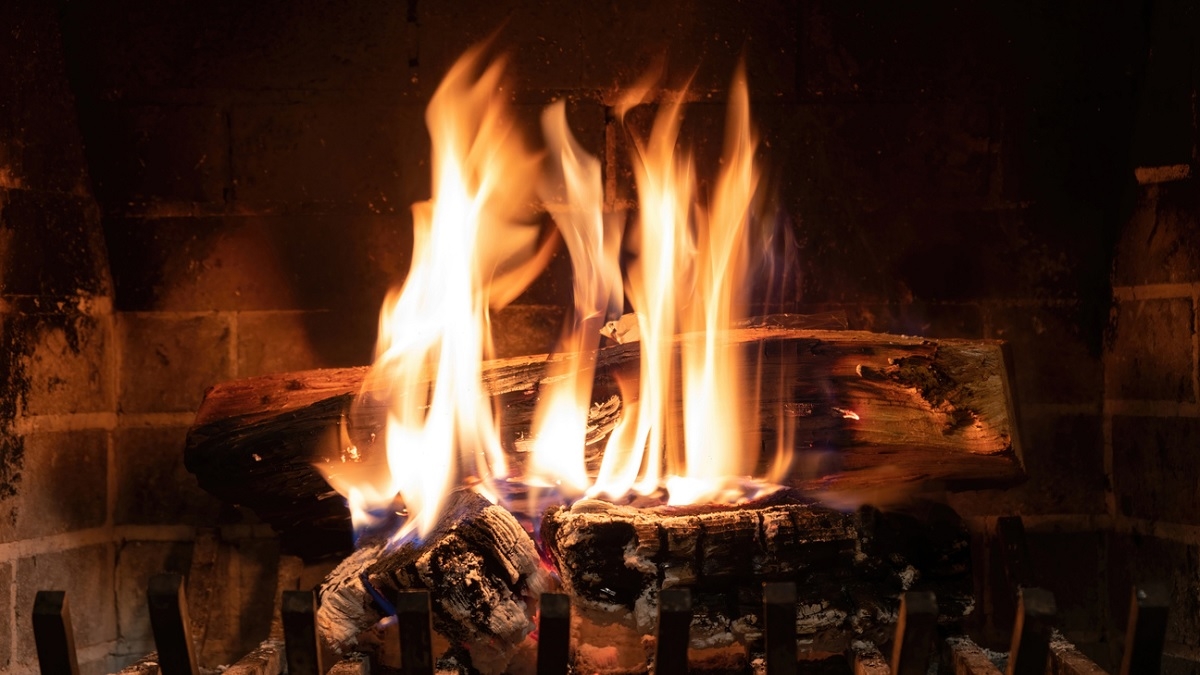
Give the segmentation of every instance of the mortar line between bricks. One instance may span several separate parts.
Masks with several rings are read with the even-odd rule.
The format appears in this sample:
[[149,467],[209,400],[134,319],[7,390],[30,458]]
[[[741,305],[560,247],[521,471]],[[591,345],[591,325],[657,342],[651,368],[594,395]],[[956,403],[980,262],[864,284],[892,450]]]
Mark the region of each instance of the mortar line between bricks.
[[195,539],[196,527],[189,525],[142,525],[126,524],[113,527],[113,541],[169,542],[189,542]]
[[1046,416],[1051,417],[1077,415],[1098,415],[1103,413],[1103,405],[1101,401],[1086,403],[1037,403],[1023,404],[1021,410],[1022,415],[1032,417]]
[[118,419],[116,413],[109,412],[85,413],[40,415],[25,415],[18,418],[14,426],[15,432],[20,435],[27,435],[40,432],[77,431],[98,429],[105,430],[112,430],[116,428]]
[[64,533],[37,538],[4,543],[0,543],[0,561],[10,561],[26,557],[109,543],[113,537],[113,529],[104,526],[91,529]]
[[1112,402],[1106,398],[1102,405],[1103,412],[1101,417],[1102,433],[1102,458],[1105,483],[1104,490],[1106,511],[1109,517],[1116,516],[1116,501],[1114,467],[1113,424]]
[[1164,654],[1174,657],[1184,659],[1190,661],[1200,661],[1200,647],[1189,645],[1182,643],[1168,641],[1164,643]]
[[230,338],[228,347],[230,363],[229,367],[230,371],[228,374],[231,378],[235,378],[239,377],[240,367],[240,352],[238,335],[239,329],[239,313],[235,311],[229,313],[228,323],[230,332]]
[[196,412],[162,412],[160,413],[122,413],[118,415],[118,427],[125,428],[191,427],[196,417]]
[[1135,286],[1113,286],[1113,297],[1121,301],[1131,301],[1161,299],[1191,298],[1200,291],[1200,283],[1175,283],[1171,284],[1150,284]]
[[1119,534],[1134,534],[1153,537],[1190,545],[1200,545],[1200,525],[1160,521],[1123,516],[1119,516],[1113,520],[1113,531]]
[[1159,418],[1200,417],[1200,403],[1192,402],[1182,402],[1171,400],[1144,400],[1117,399],[1106,401],[1105,406],[1106,416],[1133,416]]
[[120,645],[120,640],[116,639],[85,646],[78,647],[76,652],[78,660],[82,668],[85,663],[108,658]]

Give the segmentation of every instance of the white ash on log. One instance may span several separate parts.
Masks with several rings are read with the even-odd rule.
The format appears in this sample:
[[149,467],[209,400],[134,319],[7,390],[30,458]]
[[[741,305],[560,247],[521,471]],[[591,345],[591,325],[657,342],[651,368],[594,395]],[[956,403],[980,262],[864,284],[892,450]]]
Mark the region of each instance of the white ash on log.
[[536,598],[552,581],[541,565],[532,539],[511,514],[471,490],[458,490],[448,497],[440,524],[423,542],[403,544],[390,548],[382,541],[365,544],[334,569],[322,585],[317,619],[320,635],[339,651],[362,646],[360,638],[388,614],[381,604],[403,589],[429,589],[435,630],[451,645],[465,647],[472,666],[483,674],[504,672],[517,654],[530,648],[528,637],[535,627]]
[[[622,628],[635,648],[641,636],[653,634],[659,590],[672,587],[690,587],[697,612],[692,626],[693,660],[702,649],[725,663],[738,654],[747,662],[761,647],[761,582],[786,580],[798,583],[796,624],[799,636],[808,651],[843,652],[857,639],[886,640],[895,623],[900,594],[908,590],[932,590],[937,594],[942,622],[955,622],[973,609],[968,536],[959,518],[947,507],[927,504],[914,507],[919,513],[882,512],[868,506],[847,514],[804,500],[801,494],[783,492],[753,503],[737,506],[662,507],[641,509],[590,500],[549,511],[542,523],[541,536],[558,568],[564,589],[571,595],[579,624],[575,631],[586,645],[588,632],[602,632],[611,643]],[[611,673],[637,669],[632,659]],[[587,647],[577,650],[577,658],[589,659]],[[602,661],[610,656],[593,650]],[[599,664],[579,663],[586,670]]]
[[[823,488],[869,488],[906,482],[939,481],[951,489],[1008,486],[1023,479],[1009,379],[1002,344],[994,341],[936,340],[850,331],[807,330],[767,326],[727,331],[724,338],[740,344],[747,374],[741,390],[759,392],[759,429],[751,430],[765,448],[774,448],[777,428],[793,426],[795,450],[824,458],[820,475],[796,472],[790,484],[811,487],[817,478]],[[280,531],[286,549],[309,560],[350,551],[349,515],[342,498],[332,491],[313,465],[346,461],[381,462],[385,406],[368,394],[359,399],[367,368],[312,371],[261,377],[221,384],[208,391],[186,440],[185,463],[205,489],[227,502],[247,506]],[[486,362],[482,378],[501,416],[501,439],[512,473],[523,473],[530,422],[548,361],[567,357],[542,355]],[[640,345],[634,343],[602,348],[596,356],[592,440],[588,469],[596,471],[602,439],[619,415],[617,377],[636,384]],[[764,451],[762,465],[773,459]]]

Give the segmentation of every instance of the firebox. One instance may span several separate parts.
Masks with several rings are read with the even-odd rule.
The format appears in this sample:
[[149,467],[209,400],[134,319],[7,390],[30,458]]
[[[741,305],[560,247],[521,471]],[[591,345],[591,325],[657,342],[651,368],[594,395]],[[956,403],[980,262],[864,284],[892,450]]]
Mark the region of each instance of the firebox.
[[[31,615],[38,590],[63,590],[69,598],[82,672],[116,672],[154,649],[146,591],[153,575],[167,571],[204,579],[188,598],[209,613],[199,653],[203,667],[232,663],[267,639],[282,569],[298,588],[314,588],[337,561],[300,550],[328,545],[317,521],[304,542],[282,535],[258,513],[207,493],[184,465],[185,440],[208,387],[250,377],[371,364],[383,299],[414,267],[414,203],[429,199],[434,188],[426,108],[443,77],[466,50],[481,43],[508,63],[496,93],[512,110],[517,132],[538,146],[541,110],[558,103],[580,148],[599,162],[602,214],[628,212],[640,202],[630,139],[648,136],[660,106],[684,102],[679,135],[706,173],[721,165],[734,74],[743,63],[762,189],[771,199],[771,258],[741,315],[805,317],[811,330],[862,331],[931,340],[1005,341],[1023,482],[1003,487],[923,481],[923,493],[960,517],[976,582],[965,624],[981,646],[1007,650],[1014,611],[1006,534],[1018,515],[1026,532],[1028,581],[1055,594],[1058,631],[1092,661],[1115,673],[1126,650],[1130,588],[1161,581],[1170,600],[1162,672],[1195,672],[1200,658],[1200,531],[1196,528],[1199,469],[1190,452],[1200,435],[1200,240],[1196,174],[1197,9],[1183,0],[1051,6],[933,1],[914,8],[871,0],[668,1],[663,3],[306,2],[15,0],[0,39],[5,88],[0,126],[0,419],[0,582],[0,674],[37,670]],[[570,253],[560,245],[535,280],[490,317],[495,358],[544,354],[553,347],[574,304]],[[622,101],[653,72],[659,97],[625,111]],[[552,214],[536,213],[525,226],[547,233]]]

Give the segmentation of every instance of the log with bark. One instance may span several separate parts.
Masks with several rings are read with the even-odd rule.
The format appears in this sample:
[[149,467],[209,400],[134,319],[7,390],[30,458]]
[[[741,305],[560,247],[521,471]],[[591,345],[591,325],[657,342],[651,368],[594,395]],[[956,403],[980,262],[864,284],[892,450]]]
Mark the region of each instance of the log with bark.
[[531,648],[526,638],[535,628],[536,597],[551,584],[549,574],[541,564],[532,539],[510,513],[470,490],[457,490],[449,496],[438,526],[422,541],[389,546],[385,540],[366,542],[334,569],[321,587],[317,622],[320,635],[337,650],[368,649],[377,641],[377,623],[389,614],[398,590],[429,589],[434,628],[443,643],[465,650],[464,655],[480,673],[504,673],[517,653]]
[[[958,517],[949,508],[934,504],[911,504],[906,511],[883,512],[867,506],[848,513],[814,504],[804,492],[784,490],[741,505],[632,507],[591,499],[546,511],[540,532],[546,552],[572,602],[574,663],[579,672],[644,672],[653,650],[658,595],[663,588],[691,588],[695,611],[691,629],[691,659],[697,668],[742,670],[762,649],[762,583],[787,579],[797,583],[796,628],[806,653],[842,653],[858,640],[886,641],[893,631],[902,592],[929,589],[938,596],[941,621],[954,623],[972,609],[967,533]],[[389,598],[402,589],[422,588],[431,591],[437,655],[451,655],[458,664],[486,674],[522,671],[535,652],[530,640],[538,592],[550,589],[553,582],[537,555],[532,539],[507,511],[466,490],[455,492],[438,527],[424,541],[388,548],[381,541],[361,547],[332,572],[322,587],[318,621],[322,636],[337,648],[371,649],[392,639],[379,637]]]
[[[788,580],[798,584],[796,630],[807,651],[841,653],[857,640],[886,641],[894,627],[901,593],[910,590],[932,590],[937,596],[941,622],[955,622],[973,609],[968,537],[962,522],[947,506],[925,503],[912,504],[904,511],[883,512],[868,506],[848,514],[812,503],[805,494],[785,490],[744,505],[636,508],[588,500],[547,513],[540,534],[558,569],[563,587],[572,597],[580,635],[604,625],[610,642],[620,626],[633,642],[654,632],[658,593],[665,588],[690,587],[696,608],[691,634],[692,650],[705,650],[727,663],[739,653],[746,660],[761,649],[762,582]],[[578,650],[578,659],[588,659],[587,647]],[[597,664],[581,663],[585,671]]]
[[[819,472],[794,472],[788,482],[795,487],[862,488],[935,480],[952,489],[1007,486],[1023,479],[1010,382],[1002,343],[992,341],[937,340],[849,331],[805,330],[766,325],[728,331],[724,338],[739,344],[746,373],[741,390],[757,394],[759,428],[751,430],[754,443],[774,449],[777,429],[790,425],[799,456],[821,457]],[[314,465],[353,461],[380,464],[385,405],[363,389],[366,367],[301,372],[252,378],[218,385],[208,390],[186,442],[185,462],[202,487],[227,502],[246,506],[279,530],[286,549],[308,559],[347,553],[351,547],[349,516],[343,499],[333,492]],[[501,439],[513,474],[521,475],[526,459],[527,438],[538,391],[550,360],[570,357],[541,355],[486,362],[482,377],[500,415]],[[589,469],[596,469],[603,438],[617,420],[621,406],[618,379],[636,385],[640,345],[633,343],[604,347],[596,354]],[[762,452],[762,466],[771,461],[770,453]]]

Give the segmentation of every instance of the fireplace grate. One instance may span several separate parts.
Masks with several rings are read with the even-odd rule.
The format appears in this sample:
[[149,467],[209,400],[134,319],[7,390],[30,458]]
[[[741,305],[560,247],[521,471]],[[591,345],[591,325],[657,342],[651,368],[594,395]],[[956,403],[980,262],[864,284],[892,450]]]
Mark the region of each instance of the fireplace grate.
[[[933,672],[961,675],[1103,675],[1107,673],[1054,630],[1056,603],[1051,591],[1031,586],[1018,586],[1010,652],[1001,655],[981,649],[968,637],[939,635],[937,599],[931,591],[907,592],[902,596],[889,659],[868,643],[858,643],[847,653],[843,671],[857,675],[924,675]],[[352,654],[335,660],[323,646],[316,629],[317,592],[284,589],[279,596],[279,610],[268,640],[221,672],[227,675],[369,675],[372,663],[364,654]],[[151,623],[157,651],[121,671],[120,675],[205,675],[198,665],[182,575],[161,573],[150,579],[147,594]],[[795,582],[763,583],[764,655],[752,665],[755,675],[795,675],[810,672],[798,653],[795,614],[797,591]],[[1120,675],[1159,673],[1167,624],[1168,593],[1164,584],[1134,586]],[[79,675],[67,595],[61,591],[38,591],[33,609],[33,629],[42,675]],[[394,598],[401,675],[433,675],[437,671],[433,653],[430,593],[424,590],[408,590]],[[653,674],[688,673],[689,626],[692,620],[692,597],[688,589],[672,588],[660,593]],[[571,606],[567,595],[547,592],[540,597],[536,675],[566,675],[572,672],[570,661]],[[1015,517],[1000,528],[1010,581],[1024,569],[1024,529]],[[825,663],[819,672],[830,672]]]

